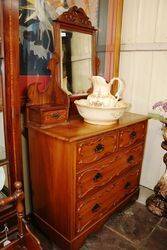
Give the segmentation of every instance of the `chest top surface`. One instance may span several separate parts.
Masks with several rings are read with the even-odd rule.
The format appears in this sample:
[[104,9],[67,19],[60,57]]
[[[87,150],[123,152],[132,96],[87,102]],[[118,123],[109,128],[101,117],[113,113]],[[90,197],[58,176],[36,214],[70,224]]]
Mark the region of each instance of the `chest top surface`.
[[45,134],[58,139],[70,142],[72,142],[80,140],[105,133],[134,124],[140,122],[145,121],[147,120],[147,116],[131,113],[128,112],[124,114],[124,116],[116,123],[117,124],[104,126],[100,125],[92,125],[85,122],[80,118],[71,120],[66,123],[62,124],[58,124],[54,126],[46,128],[42,128],[31,126],[29,127],[32,127],[37,130]]

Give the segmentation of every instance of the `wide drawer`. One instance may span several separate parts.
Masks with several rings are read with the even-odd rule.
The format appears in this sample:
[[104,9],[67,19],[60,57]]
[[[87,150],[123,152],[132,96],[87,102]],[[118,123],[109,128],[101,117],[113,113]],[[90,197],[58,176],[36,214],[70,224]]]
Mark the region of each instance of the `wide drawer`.
[[82,231],[87,228],[94,223],[112,209],[127,196],[137,189],[139,184],[140,168],[135,168],[137,169],[134,169],[123,177],[119,178],[119,180],[109,184],[104,188],[89,198],[86,199],[77,203],[76,220],[76,232],[78,233]]
[[[77,164],[79,165],[88,164],[98,160],[116,151],[117,147],[117,131],[114,131],[114,132],[107,134],[99,136],[94,137],[89,139],[87,139],[77,144]],[[78,168],[82,168],[81,166]]]
[[118,142],[119,148],[125,148],[136,143],[138,143],[142,141],[144,141],[146,133],[147,122],[141,122],[134,125],[129,126],[124,128],[119,131],[119,144]]
[[94,192],[101,187],[105,185],[115,178],[116,178],[133,167],[142,163],[144,145],[143,143],[136,146],[113,154],[105,159],[93,164],[83,171],[78,173],[77,176],[77,196],[78,198],[82,198],[87,195]]

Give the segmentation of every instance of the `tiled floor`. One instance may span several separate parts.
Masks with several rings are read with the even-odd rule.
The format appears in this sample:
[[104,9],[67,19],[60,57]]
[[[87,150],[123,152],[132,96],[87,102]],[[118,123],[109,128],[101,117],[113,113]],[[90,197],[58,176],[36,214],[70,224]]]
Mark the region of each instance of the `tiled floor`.
[[[167,219],[158,217],[150,213],[143,204],[136,202],[132,206],[117,214],[112,216],[104,226],[98,233],[94,233],[89,236],[85,242],[81,250],[130,250],[136,249],[145,250],[167,250]],[[59,250],[54,243],[48,241],[44,236],[40,234],[41,243],[42,243],[44,250]]]

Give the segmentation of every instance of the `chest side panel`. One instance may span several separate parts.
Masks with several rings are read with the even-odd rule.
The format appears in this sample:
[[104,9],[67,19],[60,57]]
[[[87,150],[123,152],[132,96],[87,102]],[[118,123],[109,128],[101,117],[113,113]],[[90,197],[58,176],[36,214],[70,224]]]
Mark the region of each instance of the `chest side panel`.
[[70,239],[72,232],[72,228],[71,228],[73,217],[72,213],[75,196],[74,197],[75,189],[75,147],[72,145],[62,141],[46,135],[36,130],[29,128],[29,143],[30,165],[30,170],[32,193],[33,208],[33,212],[39,216],[42,220],[46,221],[49,225],[53,227],[60,233],[66,237]]

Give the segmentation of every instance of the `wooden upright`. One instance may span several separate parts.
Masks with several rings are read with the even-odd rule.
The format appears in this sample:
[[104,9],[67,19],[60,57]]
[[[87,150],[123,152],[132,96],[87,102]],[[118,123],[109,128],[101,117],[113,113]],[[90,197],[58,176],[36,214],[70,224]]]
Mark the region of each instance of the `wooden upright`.
[[[19,1],[15,0],[1,0],[0,3],[0,89],[2,86],[2,91],[0,91],[0,110],[3,114],[5,138],[5,145],[6,157],[0,160],[0,167],[3,167],[7,169],[6,180],[7,178],[8,186],[3,187],[2,193],[6,195],[11,195],[14,191],[14,185],[15,181],[22,181],[22,173],[21,140],[20,115],[20,99],[19,76]],[[2,231],[4,227],[4,224],[7,224],[9,229],[9,233],[13,233],[17,228],[16,226],[17,220],[15,207],[13,205],[9,205],[3,208],[0,208],[0,231]],[[4,234],[0,232],[0,239],[4,237]]]

